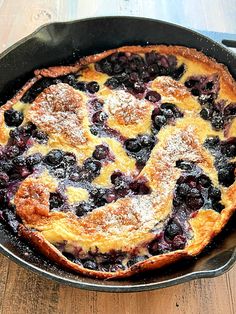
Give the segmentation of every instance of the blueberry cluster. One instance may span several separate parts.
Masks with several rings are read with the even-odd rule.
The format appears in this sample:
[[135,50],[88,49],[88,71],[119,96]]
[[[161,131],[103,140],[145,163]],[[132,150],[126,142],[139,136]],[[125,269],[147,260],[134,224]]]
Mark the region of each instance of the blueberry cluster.
[[192,94],[194,96],[198,97],[200,103],[203,104],[207,103],[211,103],[217,98],[219,90],[219,80],[218,76],[212,75],[208,77],[204,75],[202,76],[195,76],[189,77],[187,81],[186,79],[185,85],[189,90]]
[[166,253],[174,250],[183,249],[185,246],[189,237],[189,229],[188,218],[192,216],[192,214],[201,208],[208,208],[220,212],[225,207],[220,203],[221,199],[221,193],[219,189],[213,186],[209,177],[202,173],[202,170],[193,163],[185,160],[180,160],[176,162],[176,167],[177,167],[183,170],[181,177],[177,181],[173,199],[173,206],[172,215],[168,221],[163,231],[157,233],[156,237],[148,246],[150,254],[154,255]]
[[21,125],[23,121],[24,117],[22,112],[13,109],[9,109],[9,110],[4,111],[4,117],[6,125],[10,127],[17,127]]
[[97,99],[93,99],[89,104],[90,108],[91,121],[92,123],[90,126],[90,130],[92,134],[101,137],[113,137],[117,139],[122,141],[123,139],[120,133],[117,131],[109,127],[106,122],[108,116],[103,110],[103,102]]
[[168,75],[177,80],[182,76],[185,71],[185,65],[183,64],[178,67],[176,57],[172,55],[162,55],[155,52],[146,53],[144,58],[137,54],[130,54],[119,52],[120,53],[115,53],[103,59],[95,64],[95,68],[97,71],[105,73],[112,77],[106,81],[105,85],[112,89],[115,89],[119,87],[125,87],[134,93],[143,93],[145,90],[145,83],[146,83],[154,79],[158,76]]
[[126,149],[129,155],[136,159],[137,165],[140,169],[140,167],[144,167],[146,163],[149,158],[151,151],[153,148],[156,142],[156,140],[155,136],[151,135],[139,135],[137,138],[127,139],[124,143]]
[[204,104],[202,109],[200,112],[200,116],[205,120],[207,120],[211,122],[213,128],[218,131],[224,129],[227,124],[230,123],[233,118],[236,117],[236,103],[232,103],[226,106],[224,101],[220,101],[218,102],[208,103]]
[[47,141],[47,136],[42,132],[36,129],[36,126],[31,123],[16,128],[11,130],[9,134],[10,136],[8,143],[2,151],[0,151],[0,171],[8,176],[10,181],[21,180],[29,175],[33,171],[33,167],[41,162],[42,158],[41,154],[37,153],[33,155],[27,157],[22,155],[33,143],[32,139],[34,138],[37,140],[37,136],[40,135],[39,141]]
[[[93,270],[97,270],[107,272],[115,272],[119,270],[125,270],[125,266],[121,263],[124,259],[128,259],[126,255],[121,253],[122,252],[110,252],[107,254],[103,254],[96,252],[96,254],[92,253],[94,252],[89,252],[87,257],[85,258],[81,258],[73,254],[66,252],[62,251],[62,254],[68,259],[74,263],[75,263],[87,269]],[[130,260],[133,265],[135,263]]]
[[[37,135],[38,129],[37,131],[36,126],[31,123],[29,123],[10,130],[10,137],[7,144],[4,148],[0,150],[0,209],[2,218],[6,221],[8,225],[15,234],[17,232],[18,222],[15,215],[15,207],[10,202],[10,194],[14,193],[20,182],[33,172],[35,166],[41,162],[42,158],[41,154],[37,153],[33,155],[27,156],[23,155],[26,150],[32,145],[32,138]],[[15,126],[19,125],[19,120],[17,119],[17,115],[13,114],[13,116],[11,115],[12,120],[8,120],[9,117],[5,118],[7,121],[9,126]],[[41,135],[41,140],[43,136]]]
[[234,137],[229,139],[225,141],[220,141],[219,137],[215,136],[216,137],[211,137],[207,138],[204,144],[205,147],[210,150],[215,158],[215,165],[218,172],[218,179],[220,184],[224,186],[228,187],[234,183],[235,179],[235,175],[236,163],[234,162],[230,162],[229,159],[232,158],[236,157],[236,138]]
[[28,103],[32,103],[35,99],[43,90],[52,85],[55,85],[61,83],[66,83],[73,87],[74,88],[79,90],[88,92],[92,94],[96,93],[99,89],[100,88],[98,83],[94,81],[88,82],[77,81],[77,76],[73,74],[70,74],[65,76],[61,76],[57,78],[45,78],[47,77],[42,78],[38,81],[25,93],[21,99],[22,102]]
[[236,103],[231,103],[227,105],[224,100],[216,101],[217,96],[218,98],[219,86],[219,80],[217,76],[195,76],[190,78],[185,82],[185,86],[191,91],[192,95],[197,96],[199,101],[202,106],[202,108],[200,112],[200,116],[205,120],[207,120],[211,122],[213,129],[220,130],[224,129],[227,124],[236,116]]
[[148,194],[151,192],[145,180],[141,178],[137,180],[133,180],[133,178],[126,176],[119,171],[115,171],[111,176],[111,183],[114,185],[110,188],[101,188],[93,186],[87,186],[88,191],[90,196],[88,202],[83,202],[75,206],[75,213],[80,217],[85,215],[89,212],[98,207],[104,206],[105,204],[113,202],[120,198],[130,195],[141,195]]
[[[208,208],[213,209],[219,212],[225,207],[220,203],[221,197],[221,193],[219,189],[214,187],[209,177],[202,173],[201,169],[196,166],[195,164],[184,161],[178,161],[176,166],[184,170],[182,176],[178,179],[175,191],[174,200],[173,198],[174,211],[181,209],[182,210],[184,209],[187,215],[201,208]],[[189,166],[188,170],[186,170],[186,164]]]
[[178,109],[176,105],[169,103],[163,103],[159,108],[155,108],[152,113],[153,128],[152,130],[154,134],[160,131],[161,128],[172,121],[173,121],[177,118],[179,118],[183,117],[183,113]]

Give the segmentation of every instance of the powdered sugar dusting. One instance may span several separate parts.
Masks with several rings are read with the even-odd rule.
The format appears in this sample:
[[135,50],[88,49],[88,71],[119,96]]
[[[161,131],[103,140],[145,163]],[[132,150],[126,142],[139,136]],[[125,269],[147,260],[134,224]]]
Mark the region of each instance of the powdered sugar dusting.
[[122,90],[115,90],[117,91],[113,91],[111,95],[110,95],[106,98],[105,103],[107,105],[109,113],[114,116],[117,121],[121,124],[136,124],[140,122],[143,118],[148,109],[149,105],[145,99],[140,100],[134,97],[134,96],[127,92]]
[[84,114],[82,97],[71,87],[68,84],[60,83],[56,85],[52,85],[37,97],[27,113],[27,118],[49,134],[63,134],[69,142],[73,145],[86,143],[86,131],[82,125]]
[[166,76],[160,76],[162,77],[158,77],[153,81],[152,85],[152,89],[153,88],[160,92],[162,96],[164,96],[170,98],[174,100],[177,99],[181,99],[189,97],[191,97],[191,94],[183,84],[175,80],[170,77]]
[[173,190],[178,176],[179,176],[179,171],[175,166],[177,161],[181,159],[190,161],[195,162],[200,162],[205,161],[205,157],[202,150],[199,140],[197,139],[194,131],[194,127],[188,126],[187,128],[179,130],[173,134],[170,135],[167,140],[162,147],[157,145],[154,149],[148,162],[142,172],[142,175],[146,175],[153,184],[157,193],[159,192],[165,198],[169,191]]

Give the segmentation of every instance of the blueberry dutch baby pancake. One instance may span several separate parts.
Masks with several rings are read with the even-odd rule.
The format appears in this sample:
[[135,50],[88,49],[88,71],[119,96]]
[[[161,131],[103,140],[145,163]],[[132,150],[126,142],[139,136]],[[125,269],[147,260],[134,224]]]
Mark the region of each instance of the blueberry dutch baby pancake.
[[75,65],[36,70],[35,75],[13,98],[0,108],[0,182],[1,218],[18,236],[27,240],[47,258],[68,270],[99,278],[116,278],[127,277],[139,272],[160,268],[183,258],[198,255],[222,229],[236,209],[236,83],[224,66],[193,49],[177,46],[161,46],[134,46],[125,47],[82,58]]

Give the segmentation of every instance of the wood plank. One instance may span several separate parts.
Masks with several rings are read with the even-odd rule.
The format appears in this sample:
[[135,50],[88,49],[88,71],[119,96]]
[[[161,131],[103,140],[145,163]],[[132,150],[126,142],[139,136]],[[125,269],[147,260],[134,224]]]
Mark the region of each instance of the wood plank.
[[183,313],[189,314],[212,313],[218,314],[223,313],[230,313],[232,314],[236,312],[235,306],[232,302],[232,295],[236,295],[235,287],[229,286],[227,282],[227,276],[232,279],[236,273],[236,269],[233,269],[226,275],[217,278],[197,280],[177,286],[155,291],[138,293],[118,294],[99,293],[83,291],[78,289],[65,286],[60,286],[58,309],[59,313],[109,313],[113,313],[120,314],[124,313],[135,314],[147,313],[151,314],[160,313]]
[[56,311],[58,300],[58,294],[59,284],[50,281],[19,266],[10,261],[8,277],[5,289],[5,294],[4,299],[2,305],[2,313],[12,313],[10,314],[19,313],[25,314],[30,313],[56,313]]
[[0,254],[0,309],[2,308],[3,300],[4,299],[6,283],[8,278],[9,264],[9,260],[7,258]]

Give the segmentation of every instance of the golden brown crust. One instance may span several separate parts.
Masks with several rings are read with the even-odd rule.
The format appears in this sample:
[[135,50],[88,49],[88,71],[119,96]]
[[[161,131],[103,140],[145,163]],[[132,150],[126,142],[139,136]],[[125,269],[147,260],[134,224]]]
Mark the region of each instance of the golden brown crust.
[[52,245],[42,237],[40,233],[31,231],[24,226],[20,224],[19,231],[19,235],[28,241],[36,247],[41,253],[60,266],[61,266],[67,270],[78,272],[84,275],[91,277],[100,279],[125,278],[144,271],[148,271],[160,268],[167,266],[183,258],[188,256],[186,252],[182,251],[178,251],[160,255],[161,256],[155,256],[149,259],[142,262],[137,263],[126,270],[122,270],[114,272],[105,272],[90,270],[83,267],[70,261],[66,258]]

